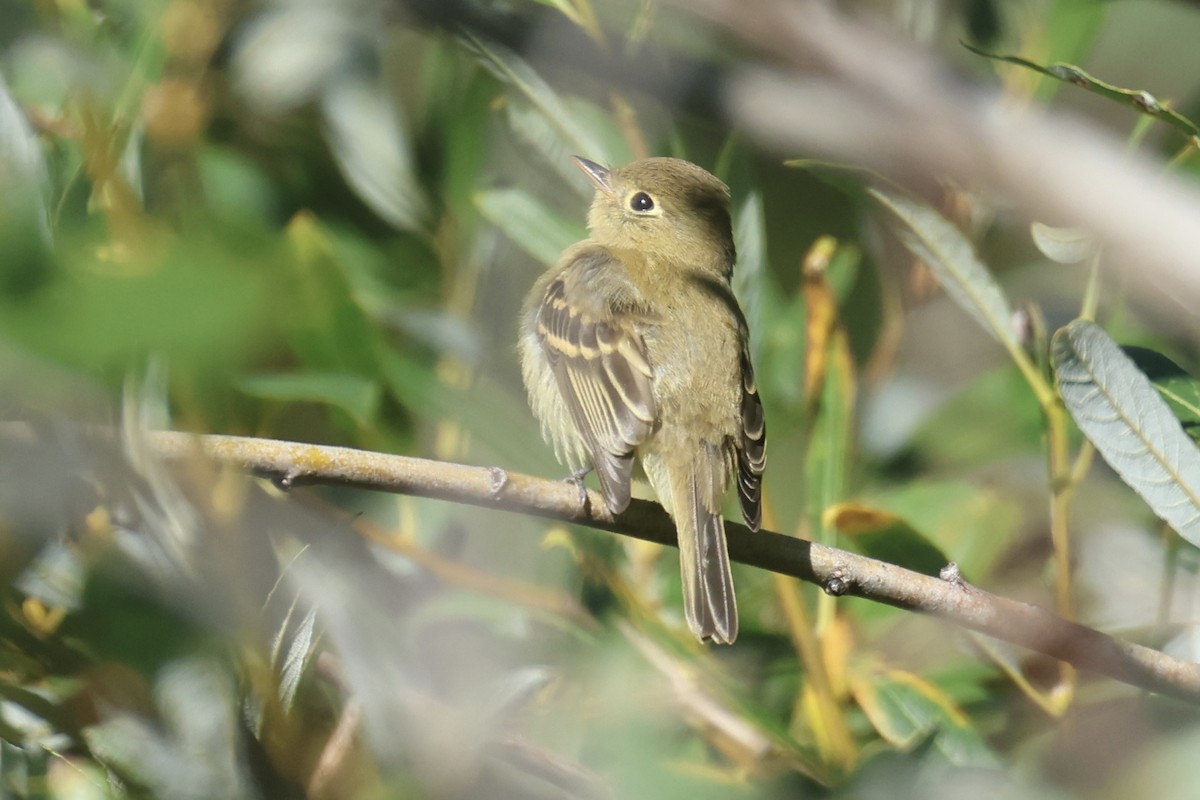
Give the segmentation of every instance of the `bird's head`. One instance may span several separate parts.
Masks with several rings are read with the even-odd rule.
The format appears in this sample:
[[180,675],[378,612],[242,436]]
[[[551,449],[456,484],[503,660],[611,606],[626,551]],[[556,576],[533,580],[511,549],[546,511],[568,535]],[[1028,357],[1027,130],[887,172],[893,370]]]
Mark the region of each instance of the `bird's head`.
[[735,258],[730,215],[730,194],[727,186],[706,170],[687,161],[673,158],[652,158],[636,161],[618,168],[608,169],[577,155],[574,160],[596,187],[596,194],[588,216],[588,225],[594,240],[613,249],[633,251],[658,261],[676,263],[713,272],[726,278],[731,274]]

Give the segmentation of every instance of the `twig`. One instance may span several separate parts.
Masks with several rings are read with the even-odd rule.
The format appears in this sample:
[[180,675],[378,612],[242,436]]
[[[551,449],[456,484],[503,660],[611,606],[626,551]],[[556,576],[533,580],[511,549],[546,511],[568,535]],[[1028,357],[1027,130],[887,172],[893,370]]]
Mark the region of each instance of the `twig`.
[[[815,583],[831,593],[860,597],[905,609],[927,613],[1064,661],[1082,670],[1098,673],[1139,687],[1200,704],[1200,664],[1183,661],[1147,647],[1118,640],[1037,607],[991,594],[956,579],[935,578],[845,551],[770,532],[752,533],[740,524],[726,522],[730,558],[741,563]],[[349,449],[243,437],[157,432],[147,435],[157,451],[169,458],[182,458],[200,452],[221,463],[272,477],[283,485],[328,484],[422,496],[562,520],[676,547],[675,528],[662,508],[652,502],[635,500],[626,513],[612,519],[598,493],[588,492],[586,505],[580,502],[580,491],[574,485],[501,470]]]

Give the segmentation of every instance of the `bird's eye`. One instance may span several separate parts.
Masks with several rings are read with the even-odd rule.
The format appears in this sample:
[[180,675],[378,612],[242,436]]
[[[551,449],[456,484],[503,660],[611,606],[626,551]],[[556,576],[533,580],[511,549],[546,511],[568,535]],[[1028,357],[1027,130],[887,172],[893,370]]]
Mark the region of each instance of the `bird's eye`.
[[654,201],[649,194],[642,192],[637,192],[631,197],[629,202],[630,208],[636,212],[643,213],[652,211],[655,207]]

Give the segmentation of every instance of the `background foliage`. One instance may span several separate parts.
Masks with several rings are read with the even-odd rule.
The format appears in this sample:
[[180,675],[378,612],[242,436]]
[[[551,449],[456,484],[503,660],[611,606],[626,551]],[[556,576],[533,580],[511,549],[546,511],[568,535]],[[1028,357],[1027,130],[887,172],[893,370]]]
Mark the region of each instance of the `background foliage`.
[[[568,155],[616,164],[650,153],[683,156],[712,169],[732,187],[739,258],[736,288],[746,310],[771,434],[766,526],[933,573],[952,559],[969,581],[1195,661],[1196,550],[1157,518],[1194,540],[1199,480],[1185,434],[1197,420],[1195,314],[1127,269],[1103,276],[1087,233],[1036,225],[972,187],[928,180],[915,198],[867,173],[761,145],[726,113],[721,91],[756,51],[681,8],[656,2],[255,2],[228,0],[0,0],[0,399],[6,420],[0,445],[0,784],[6,794],[63,797],[564,797],[851,796],[1190,797],[1197,778],[1192,710],[912,615],[735,566],[743,633],[734,648],[699,647],[681,620],[675,553],[617,537],[441,503],[340,490],[288,492],[196,463],[162,465],[136,433],[144,425],[338,444],[561,475],[525,404],[515,360],[516,309],[533,278],[579,237],[590,190]],[[1191,4],[1141,1],[897,2],[869,3],[877,22],[1009,102],[1070,112],[1186,180],[1194,181],[1198,12]],[[1165,436],[1111,454],[1104,426],[1129,402]],[[1141,369],[1168,405],[1121,393]],[[95,439],[84,425],[121,423],[120,440]],[[847,110],[834,100],[802,113],[835,117]],[[1167,478],[1140,468],[1162,451]],[[1116,373],[1110,407],[1093,399]],[[1105,458],[1095,460],[1068,411]]]

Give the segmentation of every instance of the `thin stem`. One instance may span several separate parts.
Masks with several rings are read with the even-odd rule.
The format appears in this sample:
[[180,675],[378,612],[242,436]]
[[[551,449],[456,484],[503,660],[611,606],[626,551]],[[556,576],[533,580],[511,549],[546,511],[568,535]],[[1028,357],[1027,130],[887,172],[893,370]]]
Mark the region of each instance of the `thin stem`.
[[[773,579],[777,595],[786,620],[790,637],[805,670],[806,682],[816,703],[818,719],[810,720],[812,729],[825,735],[818,739],[818,747],[826,759],[845,769],[853,764],[857,756],[857,749],[842,708],[835,697],[825,663],[822,646],[803,593],[793,580],[784,575],[774,574]],[[771,504],[764,503],[764,521],[768,528],[776,527],[777,521]],[[798,711],[802,704],[797,702]]]
[[1101,251],[1097,249],[1090,259],[1089,266],[1089,274],[1081,307],[1080,318],[1095,322],[1099,300]]

